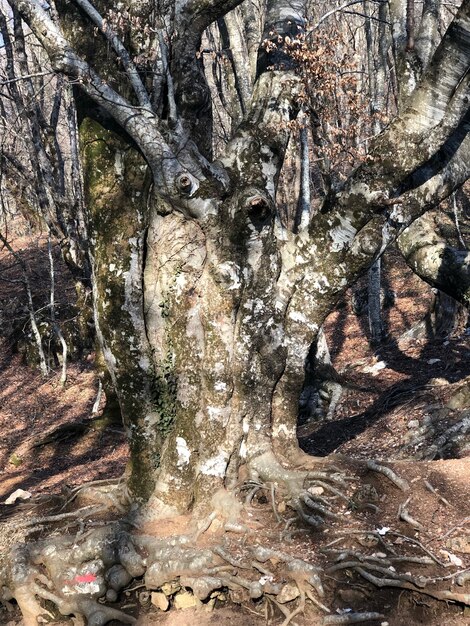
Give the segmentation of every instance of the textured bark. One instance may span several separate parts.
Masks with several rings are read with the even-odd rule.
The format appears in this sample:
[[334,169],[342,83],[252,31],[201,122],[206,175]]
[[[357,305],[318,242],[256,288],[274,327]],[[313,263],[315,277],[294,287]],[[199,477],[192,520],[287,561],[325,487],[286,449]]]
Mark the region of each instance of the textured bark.
[[210,115],[207,85],[196,55],[204,28],[234,7],[238,2],[186,2],[177,17],[168,12],[163,26],[179,25],[172,42],[161,39],[161,50],[169,46],[165,78],[168,95],[166,113],[135,105],[88,64],[36,0],[14,0],[16,6],[48,52],[56,69],[79,81],[79,88],[111,116],[122,129],[120,138],[87,119],[81,127],[92,247],[97,328],[107,365],[115,385],[131,444],[130,488],[135,496],[148,500],[146,513],[156,516],[206,508],[215,489],[234,486],[242,463],[259,476],[276,480],[290,476],[278,461],[298,461],[296,426],[306,358],[322,324],[344,292],[412,222],[463,183],[469,175],[468,105],[461,100],[468,90],[467,71],[470,59],[468,2],[464,3],[399,117],[374,141],[368,158],[310,219],[300,220],[298,233],[281,223],[275,196],[293,122],[299,115],[300,78],[284,48],[284,36],[295,37],[304,27],[303,7],[298,2],[267,1],[264,46],[260,47],[255,81],[244,119],[216,162],[211,163],[206,121]]
[[438,233],[433,215],[429,213],[422,217],[405,230],[397,241],[399,250],[414,272],[433,287],[439,289],[466,306],[470,306],[470,255],[468,251],[455,249],[442,237]]
[[150,348],[146,334],[143,305],[142,278],[147,218],[145,165],[141,157],[127,146],[119,137],[88,119],[81,125],[80,136],[82,146],[88,220],[87,228],[90,235],[96,334],[106,365],[119,400],[123,422],[128,432],[131,450],[128,477],[129,487],[136,498],[147,499],[153,491],[163,437],[161,430],[162,417],[155,405],[156,390]]
[[372,345],[375,345],[381,342],[383,335],[383,330],[381,310],[381,262],[379,258],[378,260],[374,262],[369,270],[368,281],[368,310],[370,337]]

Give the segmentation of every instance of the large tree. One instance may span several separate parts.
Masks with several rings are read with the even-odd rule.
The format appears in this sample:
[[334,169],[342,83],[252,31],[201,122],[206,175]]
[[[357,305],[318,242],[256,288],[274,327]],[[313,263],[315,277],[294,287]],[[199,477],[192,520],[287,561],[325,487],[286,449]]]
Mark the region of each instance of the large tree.
[[[254,480],[283,484],[301,516],[320,525],[323,512],[304,496],[303,481],[313,462],[297,448],[296,425],[307,357],[325,319],[349,286],[416,220],[443,200],[467,180],[470,172],[469,106],[470,2],[464,0],[440,41],[436,35],[436,2],[426,2],[422,22],[413,39],[403,2],[390,2],[390,45],[397,60],[396,71],[402,78],[399,113],[370,143],[367,158],[340,184],[331,185],[318,212],[302,205],[304,213],[288,227],[277,206],[277,189],[294,121],[305,116],[305,86],[298,68],[304,43],[306,7],[298,0],[268,0],[265,8],[236,0],[189,0],[179,3],[129,2],[125,11],[104,0],[94,6],[87,0],[47,5],[37,0],[11,0],[13,15],[20,15],[48,54],[53,69],[74,84],[79,115],[88,240],[97,339],[117,395],[131,448],[127,484],[132,500],[139,503],[139,520],[166,518],[191,511],[199,519],[212,510],[214,493],[234,490],[242,471]],[[237,80],[239,124],[213,161],[213,115],[216,84],[205,71],[201,40],[208,27],[216,21],[231,46],[233,73]],[[445,288],[448,262],[468,276],[465,256],[440,254],[439,266],[427,269],[423,252],[421,273]],[[38,614],[30,593],[17,584],[14,593],[26,613]],[[93,613],[92,608],[53,597],[63,611]],[[469,304],[468,281],[465,277],[452,292]],[[127,558],[129,572],[141,573]],[[260,28],[255,9],[263,11]]]

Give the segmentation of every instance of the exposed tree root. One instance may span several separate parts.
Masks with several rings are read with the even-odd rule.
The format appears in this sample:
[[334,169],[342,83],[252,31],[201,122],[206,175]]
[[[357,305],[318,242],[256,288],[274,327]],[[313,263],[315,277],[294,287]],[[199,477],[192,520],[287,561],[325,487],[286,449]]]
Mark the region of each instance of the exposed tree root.
[[[13,552],[10,566],[4,566],[0,573],[2,588],[0,599],[4,602],[15,598],[22,612],[26,626],[37,626],[38,620],[52,615],[43,607],[42,601],[52,602],[62,615],[84,616],[89,626],[100,626],[115,619],[124,624],[133,624],[135,619],[121,611],[103,604],[99,600],[114,602],[120,592],[135,578],[143,576],[143,585],[150,590],[162,589],[169,583],[174,584],[168,593],[171,598],[182,589],[189,588],[199,601],[208,601],[213,593],[223,589],[244,592],[248,598],[257,599],[267,595],[279,606],[298,597],[304,598],[299,606],[292,611],[283,609],[286,625],[303,609],[306,588],[310,596],[323,594],[319,568],[282,552],[270,550],[260,547],[250,547],[245,550],[245,562],[237,561],[219,545],[211,549],[198,548],[188,536],[173,537],[160,540],[154,537],[130,534],[123,523],[115,523],[111,527],[96,529],[86,533],[78,542],[74,536],[60,536],[17,547]],[[275,576],[264,564],[269,561],[282,564],[288,582],[275,580]],[[249,575],[241,574],[240,569],[247,570]]]
[[[161,610],[180,603],[180,597],[192,597],[195,603],[213,605],[219,597],[227,596],[243,606],[256,601],[251,610],[264,605],[274,622],[287,626],[298,621],[299,615],[312,610],[323,624],[352,624],[384,617],[379,613],[369,612],[332,613],[323,585],[325,580],[346,575],[345,583],[355,575],[377,588],[389,587],[422,593],[438,600],[470,605],[470,594],[461,588],[470,580],[467,568],[436,578],[436,568],[453,568],[455,564],[444,562],[419,540],[387,528],[358,529],[344,524],[356,486],[337,467],[312,472],[287,470],[269,456],[259,457],[251,477],[237,489],[245,502],[244,513],[238,522],[225,513],[219,502],[235,502],[234,495],[214,497],[215,510],[189,534],[160,537],[142,533],[129,521],[110,522],[100,527],[89,517],[103,511],[103,505],[26,520],[21,525],[26,529],[47,523],[56,527],[51,536],[34,542],[17,544],[0,567],[0,600],[5,604],[14,598],[22,612],[25,626],[36,626],[41,621],[69,614],[91,626],[101,626],[113,620],[123,624],[135,624],[136,616],[127,613],[132,603],[117,604],[125,591],[138,589],[137,602],[143,610],[150,605],[153,591],[158,593]],[[314,550],[315,558],[327,561],[321,565],[310,556],[296,552],[295,543],[288,543],[296,532],[313,532],[318,539],[326,538],[322,548]],[[250,519],[250,511],[260,510],[261,506],[277,532],[263,528],[264,534],[257,533],[255,520]],[[77,533],[67,534],[56,526],[63,524],[69,529],[71,523],[80,525]],[[461,589],[443,588],[444,581],[458,585]],[[400,509],[406,511],[407,501]]]
[[408,482],[400,477],[388,467],[379,464],[371,460],[367,462],[367,466],[370,470],[382,473],[384,475],[394,484],[400,489],[404,491],[409,491],[409,486]]

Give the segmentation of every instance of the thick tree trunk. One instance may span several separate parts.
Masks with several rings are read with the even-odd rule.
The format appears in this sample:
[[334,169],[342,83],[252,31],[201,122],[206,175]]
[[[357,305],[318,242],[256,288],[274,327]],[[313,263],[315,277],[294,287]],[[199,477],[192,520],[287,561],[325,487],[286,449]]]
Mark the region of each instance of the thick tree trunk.
[[[468,177],[468,106],[461,97],[467,90],[469,7],[465,2],[407,103],[408,108],[371,144],[371,154],[335,194],[331,193],[318,213],[298,222],[296,234],[282,226],[274,199],[292,122],[299,114],[300,79],[292,70],[295,64],[284,49],[284,37],[296,38],[304,23],[301,2],[267,2],[264,44],[260,49],[253,93],[243,121],[217,162],[208,162],[209,147],[201,134],[201,124],[185,95],[189,93],[192,79],[203,80],[194,58],[203,30],[239,2],[187,2],[172,44],[174,57],[168,60],[175,80],[167,76],[166,118],[151,109],[131,64],[124,58],[114,34],[106,34],[126,70],[134,95],[130,101],[112,87],[76,51],[40,4],[31,0],[13,0],[59,69],[78,81],[83,92],[120,126],[123,140],[88,120],[81,126],[90,226],[97,333],[117,393],[131,445],[129,485],[134,497],[149,501],[146,512],[157,517],[206,507],[215,489],[234,485],[241,463],[263,478],[288,481],[289,474],[279,462],[298,460],[296,425],[305,361],[322,323],[347,288],[413,220],[449,194]],[[206,91],[197,84],[202,107]],[[146,181],[144,158],[150,172]]]
[[91,258],[93,267],[92,277],[97,340],[119,400],[123,421],[129,435],[131,452],[128,473],[131,492],[139,499],[147,499],[153,490],[161,440],[153,400],[155,394],[150,347],[147,340],[144,317],[142,289],[142,278],[147,221],[147,192],[146,167],[142,159],[134,150],[130,150],[120,138],[89,119],[82,124],[80,131],[83,158]]

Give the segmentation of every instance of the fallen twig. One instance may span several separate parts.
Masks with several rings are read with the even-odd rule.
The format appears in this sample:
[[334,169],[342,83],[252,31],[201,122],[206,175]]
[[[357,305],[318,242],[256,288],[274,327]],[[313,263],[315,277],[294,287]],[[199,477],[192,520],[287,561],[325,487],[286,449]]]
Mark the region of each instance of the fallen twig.
[[384,475],[401,490],[405,491],[409,490],[409,483],[404,479],[400,477],[388,467],[379,464],[374,461],[370,460],[367,463],[367,469],[378,472]]
[[44,523],[50,523],[63,520],[63,519],[78,518],[84,517],[79,514],[85,513],[90,515],[101,511],[107,507],[92,505],[90,505],[79,509],[76,511],[54,515],[42,517],[32,518],[16,524],[17,527],[21,528]]
[[400,504],[398,511],[398,519],[404,521],[420,531],[426,531],[423,525],[412,517],[408,511],[407,506],[411,499],[412,498],[408,498],[403,504]]
[[439,537],[437,538],[440,540],[446,538],[456,530],[462,528],[466,524],[470,522],[470,517],[466,517],[457,525],[448,530],[447,532]]
[[440,495],[437,491],[431,484],[431,483],[424,479],[424,483],[427,489],[435,495],[444,504],[450,507],[450,503],[444,497]]

